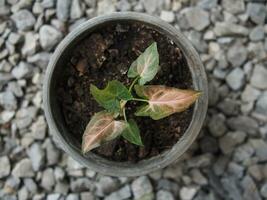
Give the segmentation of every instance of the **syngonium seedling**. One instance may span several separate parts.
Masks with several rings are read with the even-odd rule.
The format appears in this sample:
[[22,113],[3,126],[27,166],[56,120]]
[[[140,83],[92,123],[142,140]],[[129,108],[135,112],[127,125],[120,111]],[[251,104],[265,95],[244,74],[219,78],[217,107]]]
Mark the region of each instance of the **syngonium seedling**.
[[[126,106],[128,101],[139,101],[144,104],[136,109],[135,115],[151,117],[152,119],[157,120],[164,118],[174,113],[184,111],[198,99],[200,92],[191,89],[187,90],[174,88],[161,85],[144,85],[153,79],[159,70],[159,56],[156,42],[154,42],[132,63],[128,71],[127,76],[134,79],[131,85],[127,87],[117,80],[110,81],[104,89],[100,89],[93,85],[90,86],[90,92],[99,105],[103,107],[105,110],[97,113],[92,117],[85,130],[83,135],[82,152],[85,153],[99,146],[103,143],[111,140],[120,135],[125,139],[134,144],[143,146],[142,140],[140,135],[140,131],[137,124],[134,119],[127,119],[126,112]],[[132,93],[133,87],[136,95]]]

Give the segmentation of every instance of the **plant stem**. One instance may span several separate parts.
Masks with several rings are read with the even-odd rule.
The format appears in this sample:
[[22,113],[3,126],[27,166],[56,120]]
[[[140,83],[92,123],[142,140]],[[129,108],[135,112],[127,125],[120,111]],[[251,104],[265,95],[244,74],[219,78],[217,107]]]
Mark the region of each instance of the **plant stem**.
[[145,99],[135,98],[130,99],[134,101],[148,102],[149,102],[149,101]]
[[131,84],[128,90],[130,93],[132,89],[136,82],[138,81],[139,77],[139,76],[135,78]]
[[125,107],[124,107],[122,111],[123,111],[123,116],[125,121],[127,122],[126,112]]

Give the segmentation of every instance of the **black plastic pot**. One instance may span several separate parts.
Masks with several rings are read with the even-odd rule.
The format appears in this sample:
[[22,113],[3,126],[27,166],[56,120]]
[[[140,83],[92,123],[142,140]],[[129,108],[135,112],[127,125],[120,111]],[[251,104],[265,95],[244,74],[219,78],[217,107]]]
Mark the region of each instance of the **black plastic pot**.
[[[193,142],[196,138],[202,126],[206,114],[208,102],[208,97],[207,80],[204,68],[197,53],[188,40],[176,29],[167,23],[157,18],[145,14],[128,12],[122,13],[115,13],[108,15],[94,18],[84,23],[67,35],[63,41],[59,44],[52,57],[49,63],[46,73],[43,93],[43,97],[45,113],[48,124],[51,131],[58,139],[63,150],[81,164],[93,170],[107,175],[118,176],[139,176],[164,167],[180,158]],[[59,108],[56,96],[56,84],[59,76],[66,65],[64,65],[66,59],[70,57],[74,46],[89,35],[92,31],[100,28],[110,23],[126,22],[134,21],[141,22],[155,28],[159,32],[169,37],[181,50],[185,56],[192,75],[194,89],[203,91],[203,94],[194,106],[193,116],[189,127],[179,141],[169,150],[159,155],[149,159],[143,160],[137,163],[118,162],[110,161],[92,153],[85,156],[81,154],[80,145],[77,138],[70,134],[65,125],[64,120]]]

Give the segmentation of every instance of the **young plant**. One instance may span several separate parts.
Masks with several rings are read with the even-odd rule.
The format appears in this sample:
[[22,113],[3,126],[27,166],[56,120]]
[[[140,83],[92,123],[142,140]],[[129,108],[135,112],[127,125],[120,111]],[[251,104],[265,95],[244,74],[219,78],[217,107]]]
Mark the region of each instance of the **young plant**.
[[[128,71],[127,76],[134,79],[130,86],[128,88],[120,82],[116,80],[110,81],[104,89],[100,89],[93,85],[90,86],[90,92],[99,105],[103,107],[105,110],[97,113],[92,117],[85,130],[83,135],[82,152],[85,153],[99,146],[103,143],[112,140],[120,135],[125,139],[134,144],[143,146],[142,140],[140,135],[140,131],[137,124],[134,119],[127,119],[126,112],[127,101],[138,101],[143,102],[143,105],[139,107],[135,113],[136,116],[146,116],[156,120],[164,118],[174,113],[181,112],[185,110],[196,101],[201,93],[193,90],[185,90],[159,85],[144,85],[153,79],[159,70],[159,56],[156,42],[154,42],[132,63]],[[133,87],[138,98],[132,93]]]

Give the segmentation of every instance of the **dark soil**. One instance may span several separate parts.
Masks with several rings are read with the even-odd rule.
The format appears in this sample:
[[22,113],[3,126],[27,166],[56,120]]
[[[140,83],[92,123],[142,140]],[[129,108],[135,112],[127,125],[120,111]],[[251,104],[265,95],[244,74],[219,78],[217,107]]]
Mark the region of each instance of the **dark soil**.
[[[160,84],[179,88],[183,89],[192,87],[192,78],[187,63],[183,54],[173,42],[160,33],[145,25],[135,23],[130,24],[118,24],[105,26],[91,34],[76,47],[73,52],[73,57],[67,61],[61,80],[59,80],[58,91],[59,104],[65,119],[66,125],[71,133],[82,142],[82,135],[84,130],[92,115],[98,111],[103,110],[91,96],[89,89],[91,83],[101,88],[105,87],[108,81],[116,79],[129,86],[132,80],[127,78],[126,74],[130,65],[152,42],[156,41],[160,57],[160,70],[155,78],[148,84]],[[133,117],[139,126],[144,147],[140,147],[132,144],[120,137],[97,148],[93,152],[108,159],[116,161],[131,161],[136,162],[143,159],[153,157],[170,148],[176,143],[186,130],[191,120],[193,112],[191,108],[181,113],[174,114],[164,119],[155,121],[148,117],[136,117],[131,114],[139,103],[132,102],[127,105],[127,112],[128,118]]]

